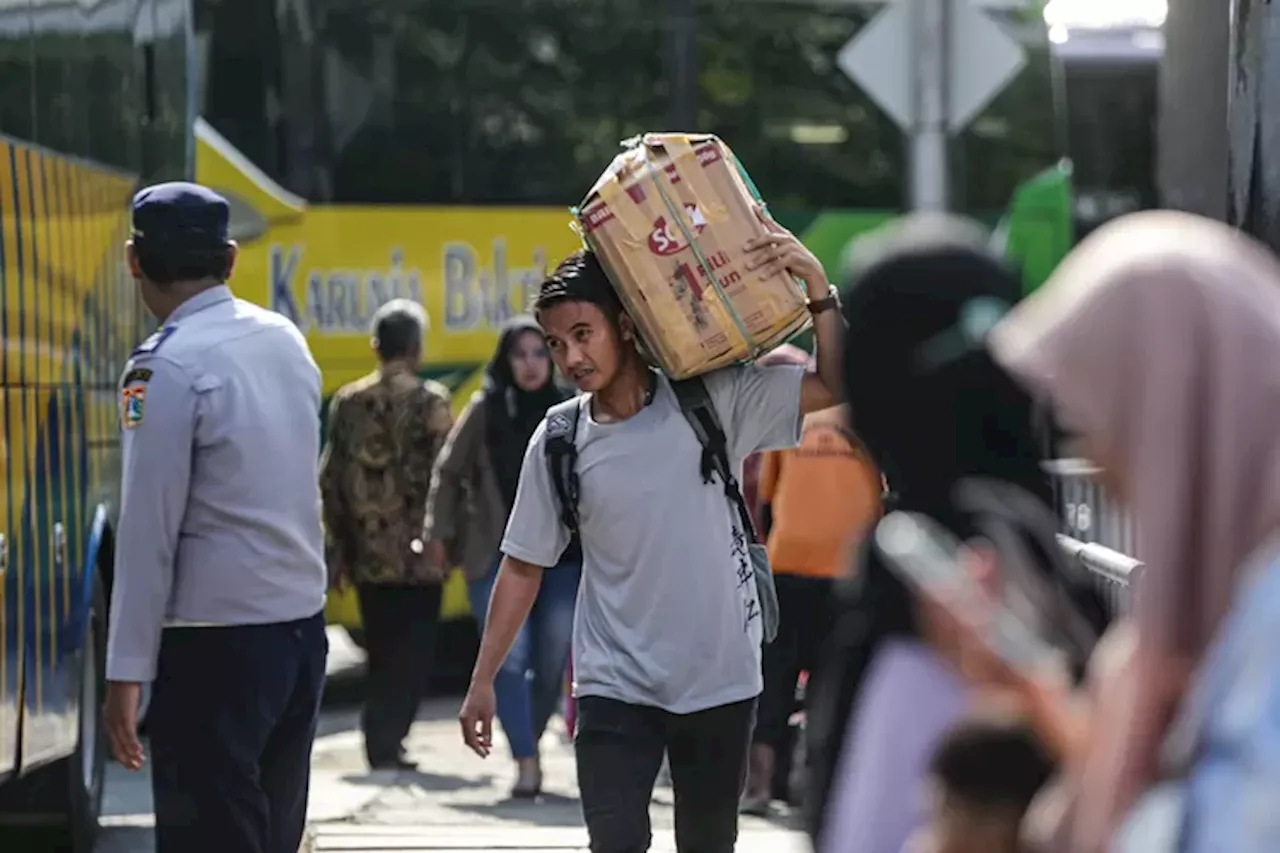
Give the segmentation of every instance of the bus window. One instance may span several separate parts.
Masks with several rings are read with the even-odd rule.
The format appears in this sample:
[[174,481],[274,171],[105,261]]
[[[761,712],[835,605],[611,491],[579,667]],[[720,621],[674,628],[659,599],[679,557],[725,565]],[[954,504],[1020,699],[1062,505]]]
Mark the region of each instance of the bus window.
[[1100,222],[1133,210],[1157,206],[1155,143],[1157,107],[1157,73],[1162,43],[1158,29],[1117,28],[1109,31],[1069,31],[1055,47],[1061,70],[1061,112],[1078,195],[1077,213],[1083,222]]
[[85,30],[86,16],[77,8],[60,10],[64,13],[53,17],[42,12],[39,16],[31,51],[34,65],[33,79],[35,92],[34,127],[31,135],[26,137],[52,150],[89,156],[88,114],[81,99],[85,87],[89,85],[86,60],[91,51],[84,49],[95,42]]
[[1021,71],[953,141],[953,191],[957,207],[978,214],[994,214],[1004,209],[1020,183],[1056,162],[1062,155],[1055,129],[1051,59],[1042,44],[1023,43],[1026,63]]
[[149,38],[143,45],[150,58],[152,76],[148,83],[147,117],[143,139],[143,173],[149,181],[188,179],[194,176],[194,149],[192,129],[196,113],[190,96],[191,70],[193,66],[188,38],[187,0],[158,0],[151,4],[154,25]]
[[34,123],[35,81],[31,47],[31,9],[27,3],[20,2],[0,5],[0,131],[10,137],[28,139],[34,136]]

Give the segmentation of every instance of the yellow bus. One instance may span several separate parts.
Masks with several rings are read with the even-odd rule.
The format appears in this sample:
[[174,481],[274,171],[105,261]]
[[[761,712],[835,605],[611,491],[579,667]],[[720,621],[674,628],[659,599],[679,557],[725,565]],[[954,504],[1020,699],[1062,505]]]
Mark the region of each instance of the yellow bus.
[[188,8],[185,0],[82,2],[75,0],[0,0],[0,405],[0,851],[67,849],[90,853],[102,800],[106,753],[100,711],[119,478],[117,383],[127,356],[153,328],[123,261],[131,195],[140,183],[191,175]]

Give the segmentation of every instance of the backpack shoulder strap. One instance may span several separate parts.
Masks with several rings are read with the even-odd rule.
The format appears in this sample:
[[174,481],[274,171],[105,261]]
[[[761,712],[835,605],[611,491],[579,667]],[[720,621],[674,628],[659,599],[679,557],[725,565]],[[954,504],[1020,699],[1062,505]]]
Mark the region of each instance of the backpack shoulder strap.
[[726,496],[738,511],[744,534],[754,543],[759,540],[739,484],[731,469],[728,456],[727,438],[715,407],[705,383],[700,377],[670,382],[682,411],[702,446],[701,471],[704,482],[711,483],[714,475],[720,478]]
[[696,377],[689,379],[670,382],[676,396],[682,413],[688,421],[702,447],[701,472],[704,482],[710,483],[714,474],[719,473],[720,461],[717,457],[722,455],[727,468],[727,440],[714,405],[704,382],[701,378]]
[[578,532],[579,481],[576,469],[577,452],[576,437],[582,402],[580,397],[576,396],[550,407],[547,413],[544,449],[550,471],[553,487],[561,506],[561,519],[572,535]]

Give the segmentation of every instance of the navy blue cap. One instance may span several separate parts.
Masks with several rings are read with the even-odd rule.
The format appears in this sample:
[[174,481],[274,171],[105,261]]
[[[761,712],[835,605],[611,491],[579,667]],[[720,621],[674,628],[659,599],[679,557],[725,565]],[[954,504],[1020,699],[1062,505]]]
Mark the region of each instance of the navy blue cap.
[[136,242],[142,242],[158,248],[165,247],[188,249],[217,248],[226,245],[228,241],[229,205],[226,199],[212,190],[194,183],[180,182],[168,182],[144,188],[134,196],[132,208],[133,237]]

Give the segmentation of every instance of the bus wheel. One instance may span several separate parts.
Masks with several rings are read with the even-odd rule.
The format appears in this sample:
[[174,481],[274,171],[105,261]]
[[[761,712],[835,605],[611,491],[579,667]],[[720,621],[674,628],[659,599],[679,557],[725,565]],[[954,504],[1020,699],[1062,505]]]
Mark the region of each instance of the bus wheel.
[[60,765],[66,765],[61,785],[53,785],[51,794],[61,788],[64,792],[62,802],[56,804],[57,812],[63,815],[56,849],[84,853],[92,851],[98,834],[108,748],[103,721],[103,707],[105,680],[107,609],[101,577],[95,575],[91,609],[84,643],[78,657],[78,736],[76,751]]
[[78,853],[91,851],[97,835],[103,799],[105,773],[108,750],[103,721],[103,706],[105,679],[107,634],[107,609],[104,588],[100,577],[95,574],[91,611],[79,663],[79,733],[76,751],[68,763],[68,779],[67,840],[71,849]]
[[347,627],[345,629],[348,636],[355,645],[362,650],[367,651],[365,635],[363,629]]
[[102,705],[105,669],[106,629],[106,605],[101,581],[95,578],[91,610],[84,643],[78,654],[68,662],[75,674],[75,696],[79,707],[76,749],[72,754],[37,770],[29,776],[6,784],[11,789],[0,806],[0,850],[39,850],[60,853],[92,853],[97,836],[103,796],[107,749],[102,720]]

